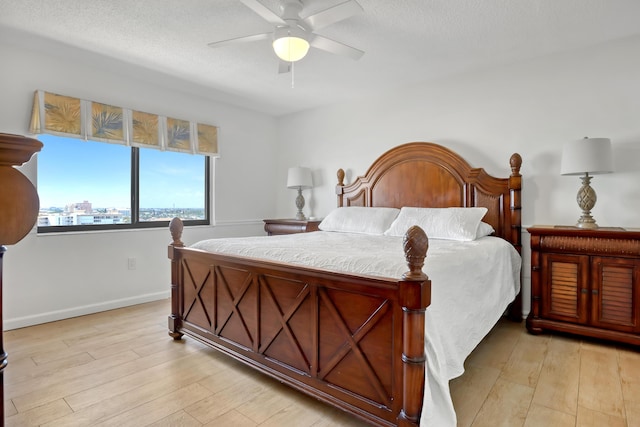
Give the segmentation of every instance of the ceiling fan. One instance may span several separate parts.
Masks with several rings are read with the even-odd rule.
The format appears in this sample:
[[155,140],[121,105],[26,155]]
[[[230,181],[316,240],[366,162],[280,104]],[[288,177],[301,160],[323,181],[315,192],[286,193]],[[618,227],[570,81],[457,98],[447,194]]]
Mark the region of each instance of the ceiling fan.
[[348,57],[356,60],[363,56],[363,51],[320,35],[314,31],[350,17],[363,11],[362,7],[354,0],[348,0],[308,16],[301,18],[304,6],[301,0],[280,0],[280,14],[275,13],[258,0],[239,0],[268,22],[274,25],[274,31],[209,43],[208,46],[216,48],[236,44],[266,40],[273,40],[273,48],[276,54],[280,58],[279,73],[285,73],[291,71],[291,64],[303,58],[311,46],[331,53]]

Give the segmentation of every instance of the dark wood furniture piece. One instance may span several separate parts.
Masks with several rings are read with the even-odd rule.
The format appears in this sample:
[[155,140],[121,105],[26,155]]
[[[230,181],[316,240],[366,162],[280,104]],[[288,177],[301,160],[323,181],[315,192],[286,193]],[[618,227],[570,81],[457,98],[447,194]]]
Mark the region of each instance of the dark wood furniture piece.
[[28,161],[42,147],[42,143],[38,140],[17,135],[0,133],[0,425],[4,426],[4,397],[3,374],[8,362],[8,356],[3,347],[2,333],[3,329],[2,320],[2,273],[3,257],[7,249],[4,245],[12,245],[17,243],[29,233],[36,221],[39,209],[39,201],[36,189],[29,180],[19,171],[14,168]]
[[639,345],[640,341],[640,230],[627,230],[619,228],[602,228],[590,230],[567,226],[535,226],[527,229],[531,236],[531,311],[526,322],[528,330],[533,333],[540,333],[546,330],[553,330]]
[[277,235],[301,233],[314,231],[318,231],[318,226],[321,221],[319,220],[314,220],[306,219],[308,220],[286,219],[264,219],[265,224],[264,228],[268,235]]
[[[169,334],[176,340],[185,334],[219,350],[293,387],[375,425],[418,426],[425,388],[425,309],[430,303],[431,282],[421,271],[427,247],[420,228],[413,227],[405,238],[405,253],[409,271],[401,278],[378,278],[357,276],[286,264],[212,253],[186,248],[181,240],[182,222],[175,218],[170,225],[173,241],[170,245],[172,311],[169,317]],[[479,168],[473,168],[457,154],[444,147],[431,143],[409,143],[389,150],[376,160],[364,175],[351,184],[343,184],[344,172],[340,169],[337,190],[338,206],[400,207],[405,206],[441,207],[484,206],[489,209],[484,219],[496,229],[495,235],[510,241],[519,252],[521,248],[521,157],[515,153],[510,160],[512,174],[507,178],[494,178]],[[510,310],[515,319],[523,320],[519,297]]]

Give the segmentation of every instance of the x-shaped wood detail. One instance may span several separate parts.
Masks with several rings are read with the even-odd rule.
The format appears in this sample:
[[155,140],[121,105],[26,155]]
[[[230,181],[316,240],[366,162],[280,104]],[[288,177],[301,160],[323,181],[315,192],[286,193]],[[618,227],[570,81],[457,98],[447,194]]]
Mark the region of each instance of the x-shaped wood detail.
[[388,407],[391,405],[391,401],[380,380],[359,345],[360,340],[368,334],[382,317],[387,313],[390,308],[390,304],[389,300],[383,300],[379,306],[359,328],[352,334],[335,305],[324,289],[320,288],[318,293],[345,339],[345,341],[332,356],[323,367],[322,371],[318,371],[317,378],[324,379],[349,352],[353,351],[355,356],[360,363],[359,364],[363,369],[366,377],[369,381],[380,397],[382,402]]
[[259,351],[260,353],[264,353],[282,330],[285,333],[292,345],[297,348],[300,359],[304,366],[309,367],[310,364],[299,342],[296,338],[288,323],[289,320],[306,299],[310,292],[309,287],[306,283],[286,313],[283,312],[266,280],[262,276],[260,279],[261,286],[264,291],[268,301],[272,303],[279,316],[280,328],[276,331],[269,340],[263,341]]
[[187,319],[191,311],[194,307],[197,301],[200,304],[207,319],[208,324],[212,325],[211,319],[208,312],[203,300],[200,294],[206,284],[208,280],[211,275],[211,271],[209,271],[202,281],[198,285],[189,266],[186,262],[183,262],[183,270],[187,273],[194,288],[196,290],[195,295],[184,315],[183,318]]
[[[225,289],[232,302],[232,308],[224,320],[222,320],[219,325],[216,325],[215,331],[216,335],[219,335],[230,319],[233,314],[236,314],[240,321],[250,341],[253,343],[254,341],[250,331],[238,307],[243,298],[253,281],[253,274],[248,274],[241,286],[241,288],[237,295],[234,296],[225,277],[224,276],[219,266],[215,266],[215,279],[218,281],[217,286],[218,289]],[[219,304],[215,304],[216,307],[219,307]]]

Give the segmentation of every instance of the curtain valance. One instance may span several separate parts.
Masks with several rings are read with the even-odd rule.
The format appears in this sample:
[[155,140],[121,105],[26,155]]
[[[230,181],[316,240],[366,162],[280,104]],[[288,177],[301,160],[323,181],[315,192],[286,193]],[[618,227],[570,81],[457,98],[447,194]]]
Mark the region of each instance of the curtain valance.
[[44,133],[139,147],[160,149],[212,156],[218,156],[217,127],[210,125],[143,112],[38,90],[35,94],[29,131],[33,134]]

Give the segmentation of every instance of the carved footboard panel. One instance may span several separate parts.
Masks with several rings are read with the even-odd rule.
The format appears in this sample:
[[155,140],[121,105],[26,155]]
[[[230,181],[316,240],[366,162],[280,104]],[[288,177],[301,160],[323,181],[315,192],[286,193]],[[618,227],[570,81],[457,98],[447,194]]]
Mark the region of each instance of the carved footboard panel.
[[[383,425],[417,425],[422,405],[425,362],[424,349],[424,311],[430,302],[430,280],[416,267],[400,281],[354,276],[275,263],[219,255],[181,247],[175,243],[169,247],[169,257],[172,261],[172,313],[169,319],[170,334],[177,340],[184,334],[204,342],[294,387],[374,424]],[[422,266],[424,255],[417,262]]]

